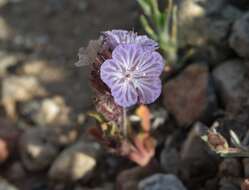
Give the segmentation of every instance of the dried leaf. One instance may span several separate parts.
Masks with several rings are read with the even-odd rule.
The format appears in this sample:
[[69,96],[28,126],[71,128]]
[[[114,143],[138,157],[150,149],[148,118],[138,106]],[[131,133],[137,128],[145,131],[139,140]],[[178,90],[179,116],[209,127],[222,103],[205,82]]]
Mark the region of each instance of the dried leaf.
[[132,160],[141,166],[144,166],[148,164],[155,153],[155,143],[154,139],[147,134],[140,134],[134,138],[134,141],[135,149],[134,149],[130,152],[128,156],[130,160]]
[[118,105],[115,102],[112,96],[107,94],[103,94],[97,93],[96,96],[96,108],[97,112],[101,113],[105,118],[108,121],[119,121],[122,116],[122,108]]
[[223,154],[228,153],[229,149],[228,143],[227,142],[225,138],[220,134],[216,132],[214,132],[210,130],[208,130],[206,135],[203,135],[201,138],[208,144],[211,149],[217,153],[221,153]]
[[78,58],[79,56],[79,61],[74,64],[77,66],[83,66],[92,65],[90,64],[94,63],[99,51],[100,51],[103,43],[103,41],[100,37],[98,40],[91,40],[86,48],[83,47],[79,49]]
[[241,186],[241,190],[249,190],[249,179],[246,179],[242,182]]

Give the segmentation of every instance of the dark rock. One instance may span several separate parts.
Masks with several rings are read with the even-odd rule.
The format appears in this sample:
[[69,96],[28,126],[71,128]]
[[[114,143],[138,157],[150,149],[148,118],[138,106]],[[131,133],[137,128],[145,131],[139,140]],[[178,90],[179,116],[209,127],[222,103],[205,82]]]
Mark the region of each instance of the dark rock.
[[191,131],[183,145],[183,147],[181,153],[181,164],[180,171],[182,175],[183,179],[186,183],[190,189],[199,188],[200,188],[200,184],[201,184],[211,177],[215,176],[218,170],[219,158],[219,156],[210,150],[208,146],[202,141],[199,135],[200,127],[202,127],[198,124],[196,124]]
[[208,67],[204,64],[192,64],[184,70],[177,76],[171,80],[167,82],[164,86],[164,104],[169,112],[173,114],[177,121],[181,125],[188,125],[198,120],[209,121],[212,116],[217,107],[216,100],[216,96],[214,92],[214,88],[212,80],[209,74]]
[[149,165],[145,167],[136,167],[126,170],[123,171],[118,175],[116,183],[117,183],[117,189],[120,190],[137,190],[139,181],[158,172],[158,166],[156,166],[152,165],[152,166]]
[[177,150],[173,148],[164,147],[160,155],[160,162],[162,169],[163,167],[164,172],[177,175],[177,174],[179,170],[179,162],[180,164],[179,154]]
[[221,177],[220,183],[219,181],[220,186],[219,190],[240,190],[240,187],[241,179],[237,178],[239,179],[235,178],[229,178],[223,177],[222,179]]
[[223,103],[226,108],[233,109],[239,106],[240,106],[241,96],[242,98],[245,94],[243,83],[245,81],[246,75],[247,74],[245,65],[240,62],[242,61],[236,60],[231,60],[226,62],[225,62],[216,68],[212,72],[217,90],[219,92],[221,99]]
[[174,175],[168,174],[169,175],[161,174],[154,174],[154,175],[144,179],[139,183],[139,190],[186,190],[186,189],[180,180]]
[[50,130],[46,128],[34,128],[32,129],[28,129],[22,136],[20,142],[20,149],[21,159],[25,167],[30,171],[40,171],[45,169],[49,167],[49,166],[53,161],[56,157],[59,151],[59,146],[52,141],[48,138],[49,136]]
[[242,57],[249,58],[249,38],[248,34],[249,28],[249,13],[246,13],[245,15],[236,21],[234,25],[232,30],[232,34],[229,40],[230,45],[237,54]]
[[0,118],[0,164],[5,162],[11,155],[15,153],[16,155],[16,148],[19,141],[19,138],[21,134],[21,131],[18,129],[14,127],[13,123],[6,119],[2,118]]
[[8,168],[7,175],[8,179],[15,181],[22,180],[24,180],[26,176],[26,172],[24,167],[23,166],[21,162],[17,161],[15,162]]
[[240,163],[236,158],[227,158],[225,159],[224,159],[221,163],[219,167],[219,172],[221,176],[239,177],[241,176],[242,170]]
[[212,178],[214,179],[210,179],[206,181],[204,188],[205,190],[218,189],[218,187],[219,179],[217,178]]
[[244,158],[243,161],[244,177],[247,178],[249,177],[249,158]]
[[218,44],[216,45],[221,45],[226,46],[227,44],[227,38],[230,31],[231,22],[227,20],[219,19],[220,20],[214,19],[210,19],[207,24],[208,24],[209,28],[208,26],[205,32],[205,35],[208,36],[208,40],[213,43]]

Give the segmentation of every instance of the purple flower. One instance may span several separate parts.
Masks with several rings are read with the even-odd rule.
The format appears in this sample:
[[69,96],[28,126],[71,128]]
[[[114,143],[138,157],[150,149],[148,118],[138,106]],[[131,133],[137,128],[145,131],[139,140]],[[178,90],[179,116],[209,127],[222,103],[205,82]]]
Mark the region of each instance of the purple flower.
[[109,46],[112,50],[116,47],[121,44],[137,44],[141,45],[144,49],[149,50],[154,50],[158,49],[158,44],[153,40],[149,38],[145,35],[138,35],[132,31],[120,30],[111,30],[113,31],[109,31],[103,32],[104,40],[107,46]]
[[154,102],[158,98],[161,93],[161,87],[162,89],[161,81],[159,77],[163,70],[164,66],[164,61],[160,54],[154,51],[144,51],[144,49],[141,45],[133,44],[127,44],[125,45],[120,45],[115,48],[112,54],[112,59],[107,59],[101,66],[100,70],[100,74],[101,78],[111,90],[111,93],[114,98],[115,102],[119,105],[123,107],[129,107],[138,103],[148,104]]

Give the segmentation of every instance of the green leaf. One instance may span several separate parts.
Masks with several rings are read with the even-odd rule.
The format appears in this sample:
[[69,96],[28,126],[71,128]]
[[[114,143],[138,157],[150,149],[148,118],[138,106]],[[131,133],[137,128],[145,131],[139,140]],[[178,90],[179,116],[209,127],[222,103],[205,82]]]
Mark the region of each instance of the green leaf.
[[153,14],[152,13],[151,7],[149,1],[151,0],[137,0],[137,1],[142,9],[143,9],[144,14],[149,17]]
[[144,29],[148,34],[150,37],[156,41],[158,40],[158,38],[156,34],[149,24],[145,16],[141,15],[143,16],[140,16],[140,21]]
[[102,114],[95,112],[90,112],[87,114],[91,117],[95,118],[98,122],[102,124],[103,122],[104,124],[105,120],[103,116],[102,115]]

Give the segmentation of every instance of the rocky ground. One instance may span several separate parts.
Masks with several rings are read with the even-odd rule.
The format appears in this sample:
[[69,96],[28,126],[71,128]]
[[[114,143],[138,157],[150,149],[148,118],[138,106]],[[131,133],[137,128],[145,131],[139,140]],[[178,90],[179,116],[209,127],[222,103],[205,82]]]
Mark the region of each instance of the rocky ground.
[[96,38],[101,31],[117,28],[141,30],[138,20],[139,8],[134,0],[42,0],[0,0],[0,140],[0,190],[135,190],[188,190],[239,190],[245,179],[249,177],[249,158],[222,158],[212,151],[200,138],[198,130],[204,126],[209,127],[215,122],[219,122],[218,131],[230,141],[229,130],[233,130],[245,146],[249,146],[249,113],[249,80],[248,76],[249,62],[249,2],[245,0],[178,0],[179,7],[180,47],[179,55],[192,52],[183,65],[177,68],[165,81],[162,98],[152,107],[154,134],[157,140],[156,156],[147,167],[140,167],[125,158],[109,153],[85,132],[87,128],[93,126],[95,122],[86,116],[88,111],[92,109],[92,94],[87,82],[88,67],[74,67],[79,47],[86,45],[90,39]]

